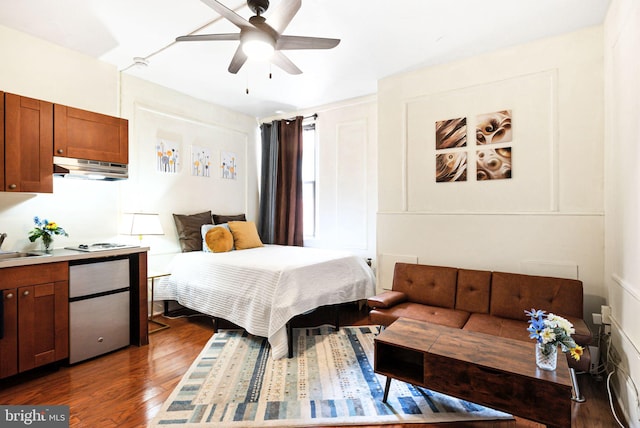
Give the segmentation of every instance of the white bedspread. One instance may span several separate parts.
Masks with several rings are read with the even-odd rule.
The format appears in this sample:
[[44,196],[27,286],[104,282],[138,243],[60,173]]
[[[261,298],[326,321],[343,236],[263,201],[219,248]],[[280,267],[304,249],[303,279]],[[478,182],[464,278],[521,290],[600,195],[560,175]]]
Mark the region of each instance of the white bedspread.
[[252,334],[268,338],[272,348],[272,356],[277,359],[286,356],[288,348],[287,344],[286,323],[293,317],[321,306],[365,299],[375,294],[375,278],[371,270],[361,258],[348,253],[303,247],[267,245],[259,248],[222,253],[192,252],[177,254],[168,267],[171,276],[161,278],[154,289],[154,297],[159,300],[175,300],[185,307],[230,321],[242,327]]

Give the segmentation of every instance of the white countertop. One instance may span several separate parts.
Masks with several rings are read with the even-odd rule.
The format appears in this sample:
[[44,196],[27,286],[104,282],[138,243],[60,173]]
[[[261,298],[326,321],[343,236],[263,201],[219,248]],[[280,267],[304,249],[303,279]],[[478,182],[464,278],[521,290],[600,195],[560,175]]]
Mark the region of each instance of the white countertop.
[[31,251],[28,253],[40,254],[36,256],[19,257],[4,259],[0,259],[0,269],[9,267],[35,265],[39,264],[88,259],[110,257],[122,255],[126,255],[149,251],[149,247],[128,247],[126,248],[120,248],[109,250],[95,251],[89,252],[64,249],[54,249],[51,253],[45,254],[41,251]]

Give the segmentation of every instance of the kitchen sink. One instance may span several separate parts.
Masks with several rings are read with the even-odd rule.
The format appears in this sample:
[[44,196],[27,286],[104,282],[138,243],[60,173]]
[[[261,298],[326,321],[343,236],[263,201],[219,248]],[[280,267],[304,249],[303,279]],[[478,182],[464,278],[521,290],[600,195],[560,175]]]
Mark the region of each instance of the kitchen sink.
[[34,252],[10,252],[0,251],[0,262],[7,260],[10,260],[18,258],[33,257],[47,257],[51,255],[49,254]]

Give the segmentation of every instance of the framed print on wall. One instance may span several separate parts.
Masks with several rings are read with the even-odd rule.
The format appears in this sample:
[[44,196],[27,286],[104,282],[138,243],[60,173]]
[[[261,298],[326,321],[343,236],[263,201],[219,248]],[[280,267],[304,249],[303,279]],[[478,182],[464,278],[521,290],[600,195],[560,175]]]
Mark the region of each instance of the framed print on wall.
[[181,164],[181,144],[162,139],[158,139],[156,146],[156,171],[163,173],[175,174],[180,172]]
[[[477,115],[476,120],[476,144],[478,148],[476,152],[476,178],[478,181],[502,179],[510,179],[512,176],[512,147],[507,145],[512,144],[512,114],[511,110],[503,110],[495,112]],[[489,148],[488,144],[494,146]]]
[[221,177],[224,179],[231,179],[235,180],[237,177],[237,158],[235,153],[229,152],[221,152],[221,161],[220,165],[221,173]]
[[437,183],[448,182],[461,182],[467,180],[467,154],[466,150],[467,144],[467,122],[466,117],[438,121],[435,124],[435,148],[436,152],[435,159],[436,163],[435,172],[435,180]]
[[210,177],[211,171],[211,151],[208,147],[197,146],[193,145],[191,152],[191,172],[192,176],[206,177]]

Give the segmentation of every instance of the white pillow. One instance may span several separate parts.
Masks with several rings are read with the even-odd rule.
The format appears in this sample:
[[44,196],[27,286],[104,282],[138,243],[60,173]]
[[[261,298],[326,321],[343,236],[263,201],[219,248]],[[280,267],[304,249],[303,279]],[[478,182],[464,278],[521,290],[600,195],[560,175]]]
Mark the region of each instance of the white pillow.
[[[209,230],[215,227],[223,227],[230,231],[231,233],[231,231],[227,223],[223,223],[215,225],[211,224],[205,224],[201,226],[201,235],[203,243],[202,247],[204,252],[211,252],[211,251],[208,247],[205,240],[206,235]],[[232,249],[233,250],[235,250],[235,244]]]

